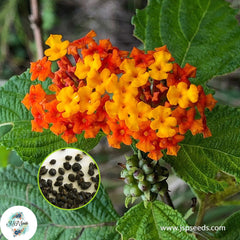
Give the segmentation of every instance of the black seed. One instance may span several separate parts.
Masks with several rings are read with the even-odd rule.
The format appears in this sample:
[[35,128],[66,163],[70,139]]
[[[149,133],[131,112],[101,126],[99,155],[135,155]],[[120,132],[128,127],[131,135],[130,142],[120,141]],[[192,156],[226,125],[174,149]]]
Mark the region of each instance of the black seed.
[[76,180],[80,180],[84,175],[84,174],[81,170],[77,173],[76,178]]
[[65,189],[67,190],[71,190],[73,188],[73,184],[72,183],[68,184],[66,184],[68,183],[64,184]]
[[63,176],[59,176],[55,179],[58,181],[63,181],[64,177]]
[[81,154],[77,154],[75,157],[75,160],[78,161],[82,160],[82,158]]
[[39,174],[42,175],[46,174],[48,170],[47,170],[45,166],[41,167]]
[[61,181],[56,181],[54,184],[54,186],[60,186],[64,183]]
[[58,189],[61,194],[64,190],[64,187],[62,186],[61,185]]
[[86,192],[85,195],[87,198],[88,199],[90,200],[92,198],[92,194],[90,192]]
[[61,149],[61,151],[67,150],[65,149]]
[[64,175],[65,174],[65,170],[63,168],[59,168],[58,171],[59,174]]
[[50,200],[48,201],[55,205],[56,203],[56,199],[52,198],[47,199]]
[[82,178],[80,178],[77,180],[78,184],[79,185],[84,182],[84,178],[80,177]]
[[55,158],[54,160],[53,158],[50,162],[51,165],[54,165],[56,162]]
[[51,187],[52,185],[52,180],[50,179],[47,180],[47,185]]
[[60,200],[65,203],[66,201],[67,203],[67,199],[66,196],[62,196],[61,195]]
[[71,192],[68,194],[68,197],[73,200],[77,198],[77,195],[75,193]]
[[57,191],[55,190],[53,190],[52,193],[55,197],[57,195]]
[[52,176],[55,176],[56,174],[56,170],[52,168],[49,170],[49,174]]
[[71,164],[68,163],[70,162],[65,162],[63,165],[66,170],[70,170],[71,168]]
[[89,168],[88,173],[91,177],[92,176],[94,175],[94,170]]
[[86,155],[86,153],[84,152],[81,153],[84,155]]
[[75,175],[74,174],[70,174],[69,173],[68,178],[71,182],[74,182],[75,180]]
[[94,187],[97,191],[98,187],[98,184],[96,183],[95,182]]
[[93,198],[94,196],[96,193],[97,192],[93,192],[92,195]]
[[45,192],[43,193],[46,198],[48,199],[49,195],[49,193],[47,192]]
[[82,167],[79,163],[74,163],[72,166],[72,170],[75,172],[79,171]]
[[97,177],[91,177],[91,180],[94,182],[98,183],[99,181],[99,175],[95,176]]
[[72,159],[72,156],[68,155],[64,157],[66,158],[65,159],[69,161]]
[[76,188],[74,188],[73,187],[72,192],[76,194],[78,192]]
[[48,187],[47,181],[45,179],[41,179],[40,182],[40,186],[41,188],[46,187]]
[[92,183],[90,182],[82,182],[78,185],[84,190],[85,190],[89,188],[90,187]]

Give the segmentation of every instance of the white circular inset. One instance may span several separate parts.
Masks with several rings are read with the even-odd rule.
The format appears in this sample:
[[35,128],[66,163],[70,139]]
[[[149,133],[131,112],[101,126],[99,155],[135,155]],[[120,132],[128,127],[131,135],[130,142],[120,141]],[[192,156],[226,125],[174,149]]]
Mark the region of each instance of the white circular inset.
[[32,238],[35,233],[37,229],[37,220],[35,215],[31,210],[26,207],[22,206],[15,206],[6,210],[2,215],[0,223],[1,231],[5,238],[9,240],[28,240]]

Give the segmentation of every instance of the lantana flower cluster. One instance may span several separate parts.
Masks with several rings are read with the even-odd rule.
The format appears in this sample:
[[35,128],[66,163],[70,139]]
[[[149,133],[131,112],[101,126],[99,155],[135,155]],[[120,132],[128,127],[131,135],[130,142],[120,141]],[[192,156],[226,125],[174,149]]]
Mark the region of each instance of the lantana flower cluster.
[[[62,35],[50,35],[46,42],[49,47],[45,52],[45,56],[41,60],[31,63],[31,80],[45,81],[48,77],[52,79],[52,83],[49,88],[53,94],[47,94],[40,84],[31,85],[30,91],[25,97],[22,102],[31,112],[34,118],[31,123],[33,131],[41,132],[48,127],[54,134],[59,135],[69,144],[77,141],[76,135],[84,132],[84,138],[93,138],[102,130],[107,136],[108,142],[112,147],[119,148],[121,143],[130,145],[134,138],[137,142],[136,147],[142,151],[148,153],[148,157],[158,161],[163,155],[162,150],[167,150],[167,154],[176,155],[180,147],[178,143],[182,141],[186,132],[190,130],[193,135],[200,133],[207,137],[212,135],[206,124],[205,108],[212,110],[216,103],[211,94],[206,95],[202,86],[191,83],[189,79],[196,77],[196,68],[188,64],[181,68],[175,61],[165,45],[152,51],[145,52],[134,47],[131,52],[119,50],[108,39],[101,40],[97,43],[94,39],[96,33],[92,30],[84,37],[72,42],[62,40]],[[53,71],[52,62],[57,61],[57,70]]]

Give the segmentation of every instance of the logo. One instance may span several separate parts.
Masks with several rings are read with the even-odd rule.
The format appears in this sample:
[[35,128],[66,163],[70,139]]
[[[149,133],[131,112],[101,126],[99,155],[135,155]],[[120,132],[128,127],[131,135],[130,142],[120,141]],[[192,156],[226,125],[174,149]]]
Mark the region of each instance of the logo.
[[0,223],[1,231],[5,238],[9,240],[28,240],[32,238],[35,233],[37,229],[37,221],[36,217],[32,211],[26,207],[22,206],[15,206],[6,210],[2,215]]

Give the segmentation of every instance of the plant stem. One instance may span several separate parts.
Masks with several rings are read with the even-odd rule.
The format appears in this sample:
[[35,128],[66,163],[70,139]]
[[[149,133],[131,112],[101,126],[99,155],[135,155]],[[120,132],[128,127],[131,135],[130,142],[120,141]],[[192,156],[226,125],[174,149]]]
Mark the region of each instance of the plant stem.
[[196,219],[195,226],[200,226],[202,224],[205,213],[205,209],[206,210],[204,202],[200,201],[202,202],[199,202],[199,207],[197,217]]
[[40,14],[39,13],[39,9],[38,0],[30,0],[31,14],[29,17],[31,23],[31,27],[33,31],[35,43],[36,43],[37,55],[37,59],[41,59],[43,56],[43,47],[42,34],[41,23],[42,23]]

